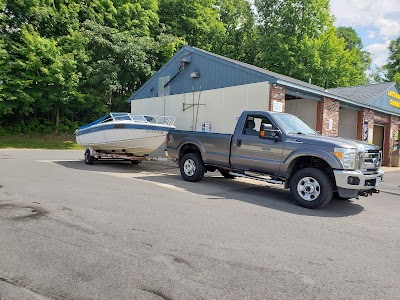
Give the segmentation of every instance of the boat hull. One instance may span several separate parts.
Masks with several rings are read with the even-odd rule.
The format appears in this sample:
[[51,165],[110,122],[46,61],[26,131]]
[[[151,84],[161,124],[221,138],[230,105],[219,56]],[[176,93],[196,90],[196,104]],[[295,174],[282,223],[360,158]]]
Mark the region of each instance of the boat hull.
[[97,126],[97,128],[90,128],[76,133],[76,140],[79,145],[86,147],[90,147],[97,151],[107,153],[120,153],[131,154],[135,156],[142,156],[147,155],[154,151],[164,143],[167,134],[170,128],[166,128],[165,126],[129,126],[129,124],[119,124],[111,126],[113,124],[107,124],[107,126]]

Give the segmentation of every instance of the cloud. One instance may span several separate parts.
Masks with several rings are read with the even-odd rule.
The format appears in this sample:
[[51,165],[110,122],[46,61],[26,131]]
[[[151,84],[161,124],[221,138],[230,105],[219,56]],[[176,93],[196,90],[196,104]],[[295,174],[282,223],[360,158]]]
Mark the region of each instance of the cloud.
[[[380,66],[385,65],[389,52],[388,48],[390,41],[400,36],[400,0],[333,0],[330,2],[332,14],[336,17],[335,26],[349,26],[354,28],[359,33],[361,32],[366,33],[362,36],[365,49],[372,54],[373,64]],[[368,43],[375,42],[371,44]]]
[[380,66],[386,64],[387,57],[389,56],[389,49],[388,49],[390,42],[390,40],[389,40],[382,44],[380,43],[375,43],[370,45],[366,47],[367,51],[368,51],[372,54],[373,64]]
[[390,38],[396,38],[400,33],[400,18],[398,17],[400,13],[400,0],[382,0],[378,1],[374,0],[331,0],[331,12],[336,16],[336,23],[340,26],[349,26],[353,27],[362,26],[368,27],[373,26],[385,39]]
[[383,18],[378,18],[374,23],[374,24],[380,31],[380,33],[383,38],[387,38],[396,37],[400,35],[400,21],[398,20],[396,21],[390,20]]
[[374,39],[376,36],[376,32],[371,30],[367,30],[369,31],[366,33],[368,33],[367,37],[370,39]]

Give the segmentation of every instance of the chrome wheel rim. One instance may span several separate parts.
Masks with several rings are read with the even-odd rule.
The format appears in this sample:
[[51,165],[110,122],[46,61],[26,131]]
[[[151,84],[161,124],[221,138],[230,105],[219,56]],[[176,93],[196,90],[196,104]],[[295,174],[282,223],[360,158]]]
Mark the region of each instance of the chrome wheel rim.
[[304,178],[300,179],[297,185],[297,189],[299,196],[303,199],[307,201],[313,201],[317,199],[321,192],[320,184],[319,183],[315,178],[311,177],[302,177]]
[[190,177],[194,175],[196,171],[196,166],[195,162],[191,159],[187,159],[184,163],[184,173],[188,176]]

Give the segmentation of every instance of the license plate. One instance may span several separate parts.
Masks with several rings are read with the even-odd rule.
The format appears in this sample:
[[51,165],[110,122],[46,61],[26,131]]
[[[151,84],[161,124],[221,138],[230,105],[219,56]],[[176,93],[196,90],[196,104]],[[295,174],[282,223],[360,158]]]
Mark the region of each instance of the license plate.
[[375,185],[376,187],[380,185],[382,181],[382,177],[377,177],[376,180],[376,184]]

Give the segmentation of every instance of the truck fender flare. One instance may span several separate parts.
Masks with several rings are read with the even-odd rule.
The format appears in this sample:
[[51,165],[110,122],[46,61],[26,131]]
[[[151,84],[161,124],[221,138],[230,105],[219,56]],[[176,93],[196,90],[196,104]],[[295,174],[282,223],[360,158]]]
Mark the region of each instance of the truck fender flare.
[[181,151],[182,148],[186,145],[187,145],[191,144],[195,146],[200,150],[202,158],[203,156],[204,158],[204,153],[206,152],[205,148],[202,144],[197,138],[193,137],[184,137],[186,138],[182,139],[177,148],[178,150],[178,156],[180,155]]
[[342,167],[338,159],[332,154],[326,151],[321,150],[317,149],[313,148],[315,149],[299,149],[294,151],[283,161],[283,165],[286,166],[286,170],[288,168],[293,161],[300,157],[309,156],[311,156],[319,158],[323,160],[333,169],[342,169]]
[[[294,174],[295,170],[295,166],[291,164],[299,158],[304,157],[313,157],[318,158],[324,161],[331,168],[331,172],[327,172],[333,175],[333,169],[340,169],[342,168],[338,160],[333,155],[328,152],[320,150],[312,149],[300,149],[295,151],[288,156],[281,166],[280,173],[282,173],[285,178],[285,188],[289,188],[290,179]],[[334,178],[331,179],[334,180]]]

